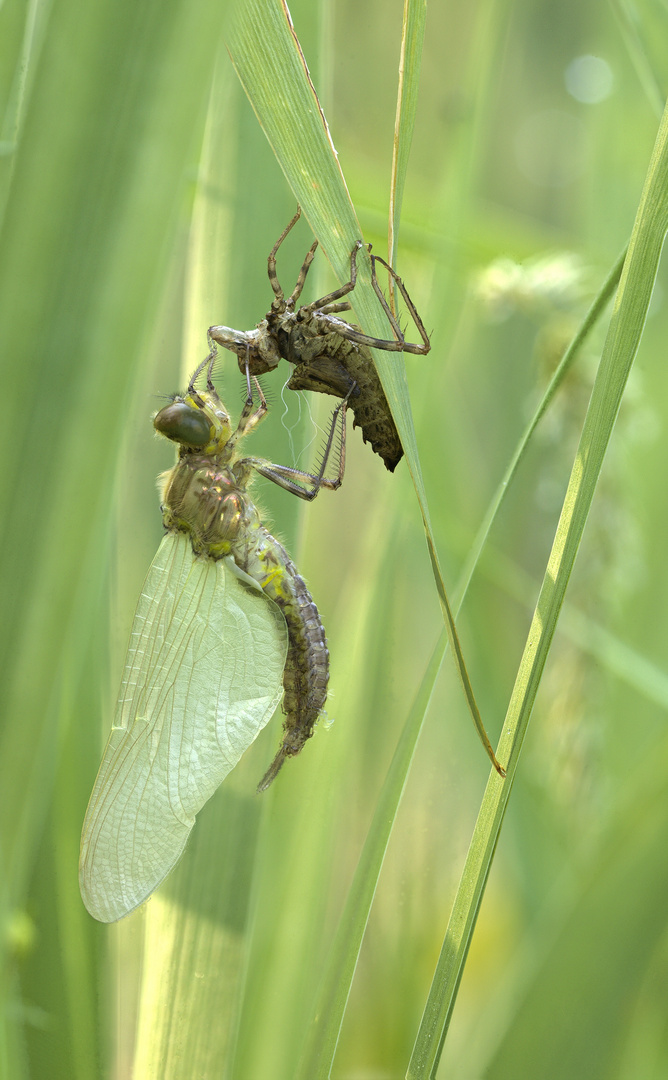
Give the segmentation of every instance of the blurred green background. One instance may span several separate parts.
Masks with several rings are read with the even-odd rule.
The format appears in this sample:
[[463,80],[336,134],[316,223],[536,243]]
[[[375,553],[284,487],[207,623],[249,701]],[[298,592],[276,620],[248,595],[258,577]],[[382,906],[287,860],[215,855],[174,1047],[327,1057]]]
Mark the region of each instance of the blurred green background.
[[[136,597],[162,533],[154,477],[173,462],[170,447],[154,440],[150,416],[203,356],[210,322],[252,328],[270,304],[265,257],[296,206],[224,51],[225,5],[203,0],[7,2],[0,12],[0,76],[4,114],[0,166],[0,357],[4,368],[0,799],[4,949],[1,1077],[294,1077],[313,996],[396,740],[440,631],[441,619],[415,498],[405,464],[392,477],[351,429],[345,486],[308,507],[260,480],[257,498],[308,580],[326,626],[333,665],[328,720],[263,800],[251,794],[279,738],[275,720],[201,816],[184,865],[145,910],[112,929],[93,924],[79,900],[76,872],[80,826],[111,717]],[[610,450],[537,704],[438,1076],[575,1078],[658,1079],[668,1072],[666,897],[668,893],[666,597],[666,280],[663,274]],[[433,339],[429,357],[406,357],[418,442],[442,564],[453,591],[481,518],[541,392],[595,292],[630,235],[668,77],[666,10],[648,4],[433,2],[428,7],[418,118],[403,209],[398,267]],[[489,768],[448,660],[423,732],[378,887],[332,1073],[339,1080],[387,1080],[404,1075]],[[605,327],[598,328],[541,427],[492,534],[459,622],[465,657],[492,741],[498,737],[562,501]],[[398,0],[299,2],[290,7],[364,234],[384,255],[402,7]],[[183,1020],[189,1002],[160,1013],[153,964],[169,944],[155,913],[171,900],[192,914],[190,956],[204,925],[214,936],[219,978],[203,986],[192,1028]],[[265,381],[273,411],[248,449],[289,465],[317,451],[331,404],[282,392],[288,369]],[[280,251],[279,277],[290,290],[312,235],[303,220]],[[233,356],[221,366],[220,389],[234,411],[244,394]],[[201,1066],[188,1032],[216,1029],[215,1065]],[[308,300],[333,286],[322,256],[309,280]],[[181,1041],[167,1051],[169,1023],[180,1016]],[[199,855],[207,819],[217,842]],[[178,879],[195,881],[186,901]]]

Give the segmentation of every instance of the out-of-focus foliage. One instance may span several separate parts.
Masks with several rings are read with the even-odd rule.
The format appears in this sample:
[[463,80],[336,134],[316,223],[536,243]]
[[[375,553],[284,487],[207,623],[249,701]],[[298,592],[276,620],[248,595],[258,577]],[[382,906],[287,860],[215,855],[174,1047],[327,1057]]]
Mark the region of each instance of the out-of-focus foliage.
[[[210,0],[13,3],[0,10],[1,135],[0,339],[5,403],[3,490],[0,777],[0,890],[5,926],[0,1076],[71,1078],[204,1075],[204,1060],[235,1080],[294,1076],[316,988],[394,746],[442,625],[413,490],[404,465],[391,477],[351,430],[345,485],[307,508],[266,484],[256,493],[308,581],[327,627],[333,665],[328,720],[265,798],[251,793],[279,738],[275,720],[201,815],[182,865],[144,912],[109,930],[91,923],[78,897],[76,867],[80,826],[110,720],[135,601],[162,532],[153,479],[172,454],[153,440],[149,416],[203,356],[210,322],[251,328],[270,305],[265,256],[294,210],[294,200],[241,91],[223,45],[225,12]],[[443,1058],[442,1076],[660,1079],[668,1069],[664,1008],[668,965],[665,929],[668,648],[666,440],[665,274],[660,274],[637,365],[621,411],[534,714]],[[445,575],[453,588],[488,502],[540,394],[599,284],[629,236],[658,123],[651,87],[668,86],[653,9],[643,4],[624,19],[595,3],[497,5],[430,3],[416,130],[403,204],[398,266],[433,338],[430,356],[405,358],[421,461]],[[448,663],[424,728],[378,887],[334,1065],[336,1078],[404,1075],[489,768]],[[605,326],[594,334],[543,422],[491,536],[458,625],[484,721],[498,735],[559,514]],[[399,1],[300,3],[290,8],[366,239],[384,254],[402,11]],[[287,464],[318,449],[330,402],[293,400],[277,376],[267,384],[273,412],[248,447]],[[192,969],[192,989],[156,1019],[161,953],[170,949]],[[280,250],[279,276],[290,289],[312,237],[303,221]],[[235,361],[223,362],[219,385],[233,410],[243,396]],[[333,285],[324,260],[316,261],[308,299]],[[168,909],[176,903],[187,916],[174,943]],[[214,959],[217,979],[197,977]]]

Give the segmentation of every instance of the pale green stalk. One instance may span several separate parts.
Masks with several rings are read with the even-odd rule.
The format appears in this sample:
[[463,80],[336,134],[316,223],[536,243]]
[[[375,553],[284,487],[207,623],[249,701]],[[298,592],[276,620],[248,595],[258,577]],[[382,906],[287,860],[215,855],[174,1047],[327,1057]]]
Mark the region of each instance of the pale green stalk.
[[[240,8],[228,36],[228,47],[238,75],[284,173],[340,282],[349,279],[350,251],[361,235],[324,117],[300,47],[282,0],[247,0]],[[374,359],[401,438],[418,501],[436,585],[456,668],[473,722],[490,757],[494,757],[467,672],[436,549],[419,459],[402,355],[374,350]],[[387,336],[386,318],[370,285],[368,259],[362,264],[353,300],[363,331],[381,339]],[[407,131],[413,114],[409,108],[405,123]],[[407,95],[414,111],[414,93]],[[419,73],[417,65],[413,66],[413,78]]]
[[[325,1078],[329,1076],[365,929],[392,828],[403,792],[407,775],[439,672],[447,650],[448,640],[444,630],[437,642],[411,710],[407,718],[381,793],[330,953],[314,1010],[312,1024],[300,1068],[300,1080],[312,1077]],[[487,539],[535,431],[594,326],[602,314],[621,273],[623,262],[623,255],[612,268],[558,366],[519,443],[503,478],[489,506],[461,576],[457,612],[461,608]],[[655,685],[664,686],[657,672],[644,670],[643,690],[658,692]],[[608,654],[615,646],[610,641]],[[636,667],[635,679],[641,678]],[[620,648],[613,655],[620,658]]]
[[[388,231],[388,259],[391,266],[395,267],[402,205],[411,146],[416,119],[419,82],[427,9],[426,0],[405,0],[404,4],[397,104],[394,134]],[[394,282],[390,279],[390,296],[394,298]]]
[[435,1076],[511,789],[522,744],[599,476],[626,382],[642,336],[668,222],[668,110],[662,119],[636,219],[610,325],[548,564],[505,720],[499,751],[508,764],[506,781],[493,774],[488,782],[407,1075],[412,1080]]

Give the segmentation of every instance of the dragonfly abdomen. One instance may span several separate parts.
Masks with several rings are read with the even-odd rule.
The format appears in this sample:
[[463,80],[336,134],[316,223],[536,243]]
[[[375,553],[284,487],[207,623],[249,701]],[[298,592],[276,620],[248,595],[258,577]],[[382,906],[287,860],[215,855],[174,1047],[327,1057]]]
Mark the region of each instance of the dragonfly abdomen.
[[351,341],[333,331],[323,319],[314,314],[291,322],[286,340],[278,342],[282,353],[295,367],[288,384],[292,390],[308,390],[344,397],[353,389],[349,404],[354,416],[354,427],[360,427],[364,442],[369,442],[373,450],[382,457],[388,470],[394,471],[403,454],[401,442],[369,348]]
[[297,755],[313,733],[314,727],[326,701],[329,675],[329,656],[324,629],[319,613],[304,581],[282,546],[263,526],[256,529],[256,542],[253,555],[246,551],[246,565],[241,567],[259,582],[266,594],[280,607],[288,627],[288,651],[283,679],[284,689],[283,709],[285,713],[282,742],[277,754],[258,787],[258,791],[264,790],[274,779],[286,758]]

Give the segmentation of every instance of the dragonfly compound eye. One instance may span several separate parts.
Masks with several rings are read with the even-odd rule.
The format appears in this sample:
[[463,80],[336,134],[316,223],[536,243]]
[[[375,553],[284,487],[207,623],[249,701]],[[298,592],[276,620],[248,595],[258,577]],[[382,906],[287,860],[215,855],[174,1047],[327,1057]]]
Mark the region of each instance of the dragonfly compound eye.
[[154,419],[154,426],[159,433],[174,441],[187,446],[196,447],[204,447],[211,441],[212,435],[210,423],[204,414],[182,401],[175,401],[158,412]]

